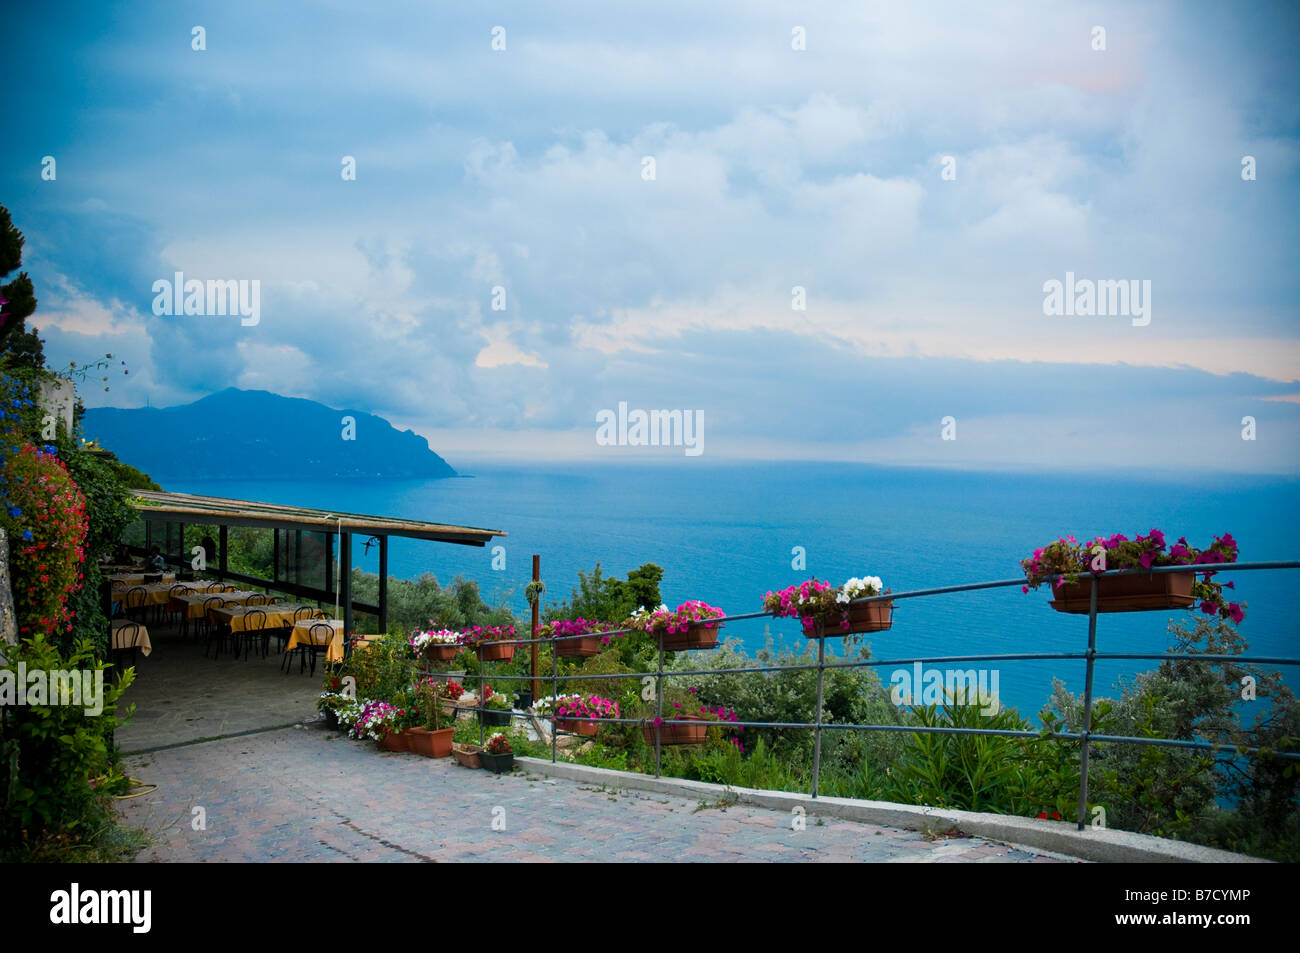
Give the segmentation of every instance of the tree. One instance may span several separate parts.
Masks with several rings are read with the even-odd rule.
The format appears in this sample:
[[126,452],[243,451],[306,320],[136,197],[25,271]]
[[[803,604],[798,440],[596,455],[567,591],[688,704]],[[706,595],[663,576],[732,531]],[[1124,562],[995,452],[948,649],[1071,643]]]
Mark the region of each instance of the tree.
[[[40,368],[44,363],[42,342],[36,333],[27,331],[25,321],[34,313],[37,303],[32,282],[26,272],[20,272],[16,277],[0,286],[0,298],[5,299],[0,307],[0,363],[10,367]],[[25,238],[13,224],[8,210],[0,204],[0,278],[5,278],[20,266]]]

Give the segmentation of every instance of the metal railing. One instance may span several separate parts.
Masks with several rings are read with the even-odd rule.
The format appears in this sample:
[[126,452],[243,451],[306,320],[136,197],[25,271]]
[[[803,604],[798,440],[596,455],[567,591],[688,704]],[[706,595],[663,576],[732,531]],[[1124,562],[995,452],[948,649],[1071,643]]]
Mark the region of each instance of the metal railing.
[[[1100,652],[1096,650],[1098,579],[1106,577],[1187,573],[1195,574],[1300,568],[1300,561],[1265,562],[1167,566],[1090,573],[1087,650],[1082,652],[1042,652],[916,656],[826,663],[825,639],[842,637],[846,633],[826,632],[820,623],[815,633],[804,633],[818,642],[816,664],[774,665],[665,671],[663,637],[658,637],[657,669],[639,672],[559,674],[557,643],[592,636],[588,634],[500,640],[499,644],[552,646],[552,671],[549,678],[532,675],[492,675],[491,681],[519,681],[550,685],[552,698],[559,695],[560,682],[655,678],[656,725],[643,718],[599,718],[599,723],[644,725],[655,728],[655,778],[660,775],[662,748],[663,683],[665,678],[815,670],[817,674],[816,719],[812,722],[728,721],[720,724],[728,728],[813,729],[814,743],[811,795],[818,798],[823,730],[1024,737],[1080,743],[1080,788],[1078,802],[1078,830],[1086,826],[1091,744],[1095,743],[1123,743],[1218,751],[1227,747],[1241,754],[1255,754],[1259,747],[1215,742],[1099,734],[1092,732],[1096,660],[1176,660],[1288,665],[1300,664],[1298,657],[1178,653]],[[824,681],[827,670],[933,663],[984,661],[1010,662],[1024,660],[1082,660],[1085,664],[1082,730],[1075,732],[928,726],[912,724],[853,724],[824,722]],[[1025,585],[1023,577],[891,593],[852,600],[852,605],[920,598]],[[768,610],[708,619],[709,625],[777,616]],[[558,741],[557,720],[585,721],[593,719],[557,718],[553,710],[549,716],[552,763],[557,760]],[[479,712],[480,742],[485,728],[481,712],[488,711],[481,696],[478,707],[462,709]],[[617,629],[594,634],[609,637],[644,631],[640,629]],[[488,683],[489,674],[480,655],[478,678],[481,686]],[[1300,761],[1300,752],[1273,752],[1271,756]],[[511,711],[510,718],[531,719],[540,715]]]

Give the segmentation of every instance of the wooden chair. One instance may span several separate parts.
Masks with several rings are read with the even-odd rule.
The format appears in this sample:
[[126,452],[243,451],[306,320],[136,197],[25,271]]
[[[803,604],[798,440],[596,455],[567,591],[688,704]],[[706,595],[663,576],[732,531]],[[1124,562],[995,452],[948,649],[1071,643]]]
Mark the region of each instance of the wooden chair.
[[111,646],[110,654],[113,664],[113,680],[119,683],[125,669],[135,665],[138,648],[142,633],[142,629],[139,623],[133,621],[116,627],[110,634]]
[[309,630],[309,642],[299,642],[294,651],[300,653],[300,675],[309,656],[311,661],[310,674],[314,676],[317,657],[325,654],[334,636],[334,628],[323,620],[312,625]]
[[123,598],[123,604],[124,614],[134,622],[140,622],[146,610],[147,590],[142,586],[135,586],[128,589]]
[[212,615],[213,610],[226,607],[225,600],[218,596],[211,596],[203,601],[202,615],[200,620],[204,626],[207,638],[205,644],[205,657],[207,657],[209,649],[215,640],[216,644],[216,653],[213,658],[219,658],[223,642],[225,641],[226,634],[221,624]]
[[[164,610],[167,614],[171,614],[170,606],[172,601],[184,595],[194,594],[195,590],[184,584],[175,584],[168,591],[168,602]],[[188,621],[187,612],[183,610],[176,613],[181,634],[184,639],[188,634]]]
[[247,660],[250,653],[256,644],[260,643],[262,651],[262,657],[266,658],[269,640],[269,632],[266,627],[267,617],[265,610],[253,608],[243,613],[243,631],[239,635],[239,641],[242,646],[245,660]]

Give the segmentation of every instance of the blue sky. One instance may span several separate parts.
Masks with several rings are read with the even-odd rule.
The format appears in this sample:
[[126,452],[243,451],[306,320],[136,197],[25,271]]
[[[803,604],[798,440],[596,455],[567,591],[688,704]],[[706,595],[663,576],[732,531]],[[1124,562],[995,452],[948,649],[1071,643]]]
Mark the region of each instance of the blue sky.
[[[703,412],[706,458],[808,458],[960,466],[1166,468],[1295,474],[1300,467],[1300,329],[1296,210],[1300,193],[1300,72],[1292,49],[1300,19],[1295,6],[1169,3],[993,4],[594,3],[447,5],[420,2],[359,13],[348,3],[48,4],[4,14],[8,103],[0,196],[22,231],[52,365],[112,352],[132,369],[108,394],[86,390],[88,405],[179,404],[229,386],[261,388],[374,412],[421,433],[455,466],[513,458],[685,457],[678,448],[597,447],[595,413],[618,405]],[[178,271],[190,278],[260,280],[261,322],[248,328],[231,316],[154,316],[152,282]],[[1044,283],[1078,278],[1151,281],[1151,317],[1044,315]],[[356,157],[356,181],[341,179],[342,157]],[[1243,416],[1256,418],[1256,440],[1241,440]],[[806,288],[807,310],[791,309],[793,287]],[[42,157],[56,158],[57,179],[42,180]],[[506,288],[506,310],[492,310],[492,287]],[[956,440],[941,440],[943,417],[956,419]],[[191,49],[192,27],[205,28],[206,50]],[[1245,155],[1255,157],[1256,180],[1242,181]],[[505,50],[491,49],[495,26],[505,27]],[[791,49],[794,28],[803,27],[807,49]]]

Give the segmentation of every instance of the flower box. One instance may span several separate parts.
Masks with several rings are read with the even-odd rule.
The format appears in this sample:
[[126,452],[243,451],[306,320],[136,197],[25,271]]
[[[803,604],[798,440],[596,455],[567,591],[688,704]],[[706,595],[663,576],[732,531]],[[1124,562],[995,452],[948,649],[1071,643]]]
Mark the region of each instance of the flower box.
[[[824,636],[884,631],[892,628],[892,600],[867,603],[851,604],[847,607],[848,628],[843,627],[843,619],[837,620],[833,617],[824,624]],[[811,638],[817,637],[815,626],[811,629],[805,627],[804,634]]]
[[674,721],[664,720],[658,728],[652,723],[644,724],[642,728],[645,741],[649,745],[654,746],[658,730],[661,745],[703,744],[707,739],[707,731],[712,722],[693,716],[684,716]]
[[422,728],[409,728],[407,732],[410,750],[414,753],[431,758],[440,758],[449,756],[452,752],[452,742],[453,728],[448,728],[436,730],[430,730]]
[[481,661],[508,661],[512,659],[516,649],[516,645],[509,643],[497,642],[481,642],[473,648]]
[[477,745],[471,745],[453,744],[451,753],[459,765],[467,768],[478,769],[482,767],[481,757],[482,747]]
[[661,634],[663,651],[685,651],[714,649],[718,644],[718,630],[723,626],[722,622],[714,625],[692,624],[685,632],[669,633],[665,632]]
[[510,772],[513,768],[514,762],[514,753],[510,751],[500,754],[492,754],[484,750],[479,755],[483,767],[497,774]]
[[407,752],[409,749],[409,743],[405,731],[397,731],[395,732],[390,732],[375,742],[378,749],[390,752]]
[[[1194,604],[1193,585],[1196,577],[1193,572],[1141,575],[1097,577],[1097,612],[1121,612],[1188,608]],[[1054,597],[1049,605],[1058,612],[1077,614],[1089,614],[1090,608],[1091,579],[1083,578],[1073,583],[1066,582],[1054,590]]]
[[426,658],[436,661],[450,661],[454,659],[461,649],[460,645],[440,644],[427,645],[424,651]]
[[600,654],[602,650],[601,635],[593,634],[577,638],[572,638],[556,641],[555,646],[557,657],[593,657]]
[[570,719],[557,719],[556,724],[557,729],[586,737],[594,737],[597,732],[598,724],[597,720],[583,719]]

